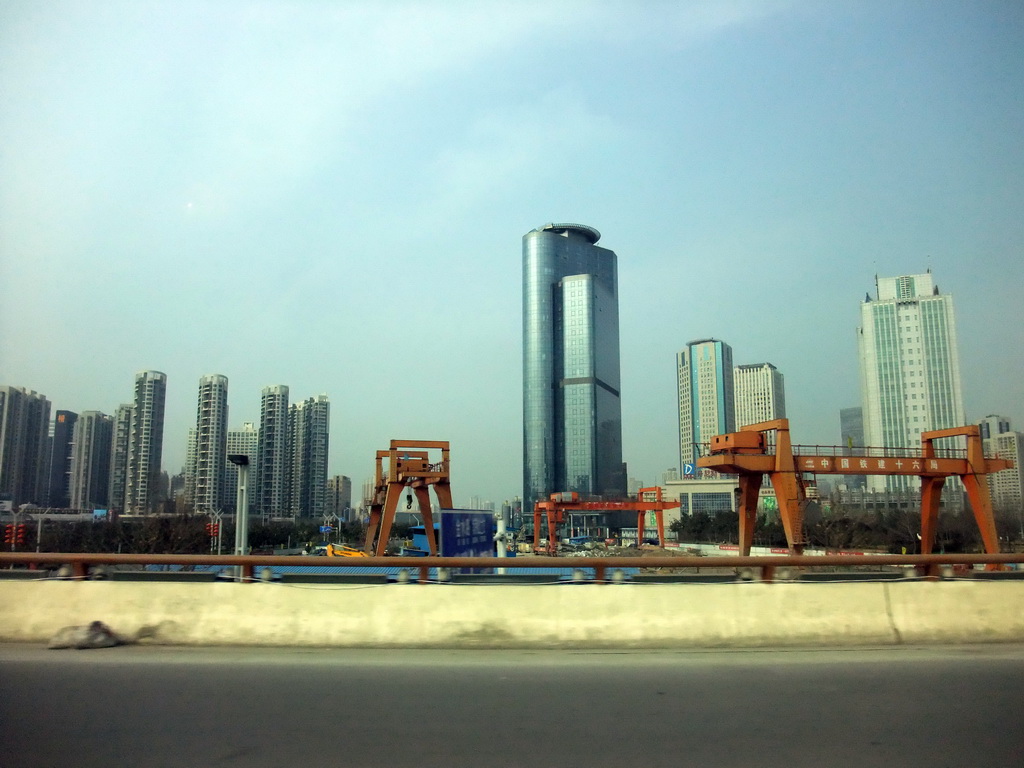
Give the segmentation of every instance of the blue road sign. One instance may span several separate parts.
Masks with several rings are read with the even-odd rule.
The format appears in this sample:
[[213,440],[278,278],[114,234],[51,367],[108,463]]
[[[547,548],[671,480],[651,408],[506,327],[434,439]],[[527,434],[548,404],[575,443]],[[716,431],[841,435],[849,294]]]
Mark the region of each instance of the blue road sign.
[[439,546],[441,557],[492,557],[495,551],[495,521],[493,512],[476,510],[440,510],[440,539]]
[[322,533],[327,533],[332,531],[333,530],[333,526],[329,525],[321,525],[318,530]]

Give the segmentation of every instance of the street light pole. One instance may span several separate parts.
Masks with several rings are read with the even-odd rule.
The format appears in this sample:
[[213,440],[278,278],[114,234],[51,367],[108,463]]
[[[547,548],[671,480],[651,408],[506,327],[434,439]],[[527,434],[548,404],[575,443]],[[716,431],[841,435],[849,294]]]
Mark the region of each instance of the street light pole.
[[[236,505],[235,550],[235,555],[244,555],[248,553],[248,494],[247,489],[249,470],[249,457],[244,454],[232,454],[227,457],[230,462],[238,466],[238,488]],[[241,577],[241,565],[238,572]]]

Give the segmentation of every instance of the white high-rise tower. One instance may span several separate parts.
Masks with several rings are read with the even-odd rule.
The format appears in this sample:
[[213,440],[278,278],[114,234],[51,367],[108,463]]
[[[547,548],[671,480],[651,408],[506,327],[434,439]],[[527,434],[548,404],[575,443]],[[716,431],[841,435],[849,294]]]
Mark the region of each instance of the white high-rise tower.
[[786,417],[784,381],[783,375],[773,364],[767,363],[737,365],[734,370],[735,425],[737,429],[748,425]]
[[[989,475],[988,480],[993,504],[997,512],[1015,512],[1019,515],[1024,511],[1021,506],[1024,499],[1024,473],[1021,468],[1024,463],[1024,433],[1012,431],[1009,417],[989,414],[979,425],[986,455],[1010,460],[1014,463],[1013,467]],[[1020,517],[1021,527],[1024,528],[1024,517]]]
[[[876,279],[876,297],[866,296],[861,306],[861,325],[858,334],[865,446],[881,448],[919,448],[921,432],[965,425],[952,295],[940,293],[929,273]],[[917,478],[896,476],[868,476],[868,487],[873,490],[901,490],[919,485]]]
[[195,512],[206,514],[222,508],[225,501],[223,497],[226,456],[226,448],[228,417],[228,380],[226,376],[215,374],[201,377],[199,384],[192,474],[190,479],[193,487],[192,505]]
[[[246,455],[249,460],[249,466],[248,485],[250,489],[258,487],[258,431],[254,422],[244,422],[240,430],[229,430],[227,434],[227,455]],[[228,463],[225,468],[224,505],[225,510],[236,510],[239,467],[232,463]]]
[[159,497],[164,418],[167,378],[164,373],[156,371],[143,371],[136,374],[134,398],[128,440],[125,510],[132,513],[143,513],[156,511]]

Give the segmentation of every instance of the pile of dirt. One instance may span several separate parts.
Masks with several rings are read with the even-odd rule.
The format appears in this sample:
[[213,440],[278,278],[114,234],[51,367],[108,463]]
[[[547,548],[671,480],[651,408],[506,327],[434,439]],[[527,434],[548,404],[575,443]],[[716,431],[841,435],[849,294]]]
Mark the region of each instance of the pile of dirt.
[[664,548],[651,545],[644,545],[640,547],[630,546],[607,545],[603,543],[589,543],[585,545],[575,546],[561,545],[558,552],[558,556],[570,557],[686,557],[701,556],[701,551],[691,548]]

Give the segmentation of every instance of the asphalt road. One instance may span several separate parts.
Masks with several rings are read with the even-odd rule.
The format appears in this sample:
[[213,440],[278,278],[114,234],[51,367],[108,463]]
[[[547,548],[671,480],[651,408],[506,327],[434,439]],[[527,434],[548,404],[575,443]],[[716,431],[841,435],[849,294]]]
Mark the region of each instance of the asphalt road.
[[152,766],[413,766],[455,768],[462,766],[623,766],[812,767],[1024,765],[1024,645],[788,651],[592,652],[121,648],[80,651],[51,651],[23,645],[0,645],[0,767],[17,768]]

